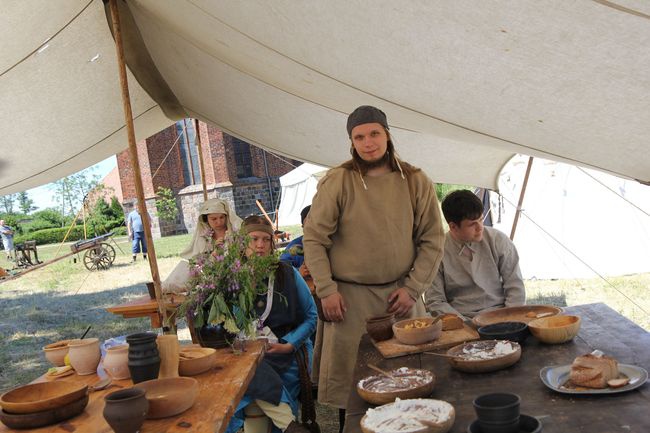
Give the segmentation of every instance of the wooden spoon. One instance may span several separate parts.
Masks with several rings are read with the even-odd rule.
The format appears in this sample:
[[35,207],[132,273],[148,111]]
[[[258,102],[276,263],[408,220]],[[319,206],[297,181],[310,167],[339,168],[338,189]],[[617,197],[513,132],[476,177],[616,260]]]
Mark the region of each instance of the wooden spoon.
[[396,381],[398,380],[394,375],[372,364],[368,363],[367,366],[373,370],[374,370]]
[[424,354],[432,355],[446,358],[457,359],[463,359],[463,357],[452,355],[425,351]]
[[104,378],[93,384],[89,386],[90,392],[98,391],[107,388],[112,383],[112,379],[110,378]]

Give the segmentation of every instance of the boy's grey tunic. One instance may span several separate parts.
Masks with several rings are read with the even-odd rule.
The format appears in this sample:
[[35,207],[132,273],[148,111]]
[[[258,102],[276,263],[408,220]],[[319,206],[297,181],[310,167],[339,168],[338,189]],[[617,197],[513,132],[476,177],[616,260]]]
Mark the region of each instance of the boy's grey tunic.
[[[449,233],[446,234],[443,259],[433,283],[425,292],[425,301],[428,312],[439,311],[458,314],[468,317],[473,317],[483,310],[509,306],[516,306],[525,304],[525,290],[519,266],[519,257],[515,246],[505,234],[493,228],[485,227],[482,241],[463,244],[453,239]],[[461,252],[464,245],[472,250],[473,258],[471,260]]]

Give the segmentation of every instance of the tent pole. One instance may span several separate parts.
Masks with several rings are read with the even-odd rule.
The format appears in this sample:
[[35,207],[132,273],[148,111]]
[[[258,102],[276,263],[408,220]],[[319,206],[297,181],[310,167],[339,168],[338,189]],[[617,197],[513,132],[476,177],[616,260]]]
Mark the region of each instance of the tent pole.
[[161,285],[156,255],[151,232],[151,222],[146,207],[144,192],[134,131],[133,117],[132,112],[125,64],[124,59],[119,16],[116,0],[109,0],[116,50],[124,112],[127,130],[130,158],[133,171],[139,212],[141,216],[145,233],[145,240],[147,245],[149,262],[159,312],[163,320],[163,329],[168,326],[167,313],[162,297]]
[[206,185],[204,157],[202,149],[201,139],[199,131],[199,123],[198,119],[195,119],[195,141],[198,149],[200,170],[203,191],[203,195],[204,201],[207,201],[207,189]]
[[521,190],[516,212],[514,219],[512,228],[510,236],[510,240],[513,240],[521,211],[527,185],[534,157],[529,157],[529,158],[527,167]]

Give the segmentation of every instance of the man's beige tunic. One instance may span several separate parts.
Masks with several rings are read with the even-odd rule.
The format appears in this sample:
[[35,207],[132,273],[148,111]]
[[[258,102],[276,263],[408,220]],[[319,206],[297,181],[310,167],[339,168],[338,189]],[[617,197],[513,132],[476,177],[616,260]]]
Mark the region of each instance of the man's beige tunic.
[[304,246],[306,262],[314,279],[317,293],[320,299],[339,291],[343,297],[348,309],[342,322],[324,324],[319,376],[319,402],[342,408],[346,408],[360,338],[365,332],[365,319],[386,313],[388,296],[399,287],[406,287],[409,293],[417,301],[411,316],[425,315],[422,293],[431,284],[442,256],[443,233],[439,208],[433,183],[421,170],[406,176],[408,180],[402,178],[399,171],[375,177],[364,176],[365,189],[358,172],[339,167],[332,170],[321,180],[304,228]]

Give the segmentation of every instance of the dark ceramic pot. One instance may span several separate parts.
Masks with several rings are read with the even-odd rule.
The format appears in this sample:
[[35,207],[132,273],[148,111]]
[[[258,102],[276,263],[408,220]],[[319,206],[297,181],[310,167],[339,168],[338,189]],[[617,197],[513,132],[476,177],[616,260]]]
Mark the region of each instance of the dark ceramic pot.
[[510,393],[493,393],[479,396],[473,401],[473,405],[479,420],[479,423],[483,429],[483,422],[487,425],[501,424],[506,425],[518,426],[518,422],[520,415],[520,403],[521,399],[518,395]]
[[149,407],[149,403],[145,396],[145,390],[137,388],[129,388],[110,393],[104,397],[105,405],[103,415],[110,427],[117,433],[134,433],[138,432],[144,421],[148,412]]
[[373,340],[378,341],[382,341],[387,340],[393,337],[393,331],[392,326],[394,322],[394,314],[385,314],[387,315],[378,316],[370,318],[366,320],[366,330],[369,335]]
[[137,383],[158,378],[160,366],[160,359],[156,341],[158,335],[148,332],[134,334],[127,336],[126,340],[129,345],[128,358],[128,365],[133,383]]
[[206,325],[208,324],[195,328],[195,334],[199,343],[202,347],[215,348],[215,349],[229,347],[235,340],[235,335],[228,332],[220,325]]
[[481,327],[477,330],[482,339],[486,340],[507,340],[519,343],[523,343],[530,334],[527,324],[522,322],[500,322]]

